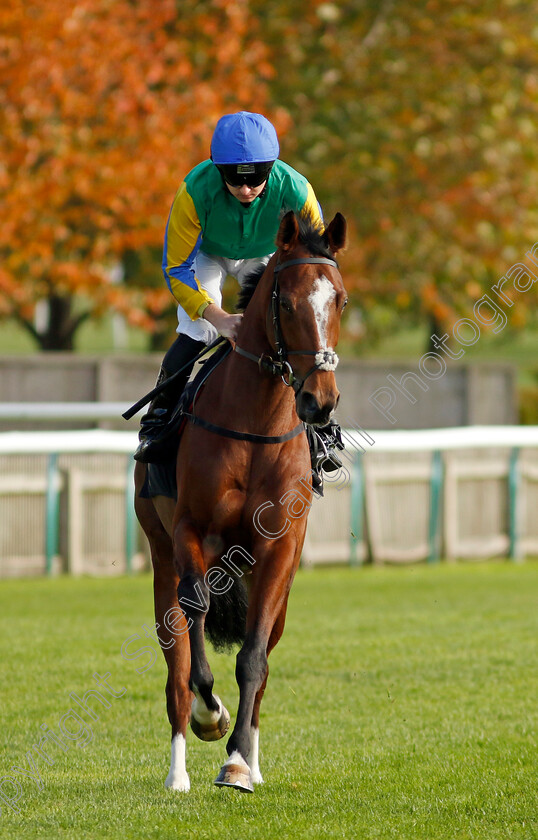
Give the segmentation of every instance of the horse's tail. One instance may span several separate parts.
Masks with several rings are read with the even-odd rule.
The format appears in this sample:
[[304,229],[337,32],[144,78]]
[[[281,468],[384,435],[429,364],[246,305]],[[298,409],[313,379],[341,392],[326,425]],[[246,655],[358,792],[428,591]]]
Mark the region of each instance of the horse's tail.
[[246,620],[248,601],[248,594],[243,578],[233,576],[233,585],[226,591],[219,594],[211,592],[209,607],[205,622],[205,634],[215,649],[220,652],[229,651],[232,646],[236,644],[241,645],[245,639],[246,627]]

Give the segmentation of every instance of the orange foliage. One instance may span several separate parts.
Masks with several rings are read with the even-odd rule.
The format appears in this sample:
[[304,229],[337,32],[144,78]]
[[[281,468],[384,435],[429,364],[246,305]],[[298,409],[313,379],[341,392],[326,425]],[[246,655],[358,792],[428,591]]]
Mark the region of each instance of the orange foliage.
[[[533,3],[423,0],[404,3],[384,2],[338,3],[333,0],[314,0],[306,5],[298,0],[252,0],[252,7],[265,18],[264,31],[273,51],[277,73],[271,85],[271,96],[294,115],[294,127],[283,143],[283,155],[310,179],[328,217],[338,209],[351,220],[349,249],[341,262],[352,303],[360,307],[364,325],[364,347],[368,346],[368,327],[381,323],[375,310],[394,313],[386,322],[392,330],[411,322],[441,321],[447,328],[453,319],[471,315],[475,301],[538,239],[538,75],[536,71],[536,10]],[[536,311],[537,286],[520,301],[531,313]]]
[[[105,302],[141,325],[150,326],[153,319],[144,311],[144,295],[121,284],[111,289],[110,271],[126,249],[160,246],[169,206],[183,174],[208,155],[211,132],[220,114],[239,109],[262,110],[267,92],[259,77],[267,78],[272,72],[246,0],[187,0],[179,5],[173,0],[113,0],[80,0],[75,4],[54,0],[5,0],[0,11],[0,194],[4,222],[0,227],[0,312],[18,314],[42,297],[82,293],[96,312]],[[282,128],[282,111],[275,119]]]

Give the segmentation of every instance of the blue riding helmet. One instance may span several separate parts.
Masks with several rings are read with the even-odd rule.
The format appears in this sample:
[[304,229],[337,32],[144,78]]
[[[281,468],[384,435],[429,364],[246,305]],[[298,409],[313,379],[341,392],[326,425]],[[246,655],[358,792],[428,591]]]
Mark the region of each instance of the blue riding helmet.
[[218,168],[226,182],[232,186],[247,184],[252,187],[257,186],[267,179],[273,163],[279,154],[279,144],[274,126],[261,114],[243,111],[233,114],[229,114],[220,118],[215,129],[211,144],[211,159]]

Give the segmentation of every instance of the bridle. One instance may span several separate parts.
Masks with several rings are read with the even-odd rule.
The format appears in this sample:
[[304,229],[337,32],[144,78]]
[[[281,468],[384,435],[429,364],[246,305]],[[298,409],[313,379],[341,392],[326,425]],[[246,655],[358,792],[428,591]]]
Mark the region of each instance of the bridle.
[[[338,263],[332,259],[320,257],[304,257],[278,262],[274,268],[274,279],[269,307],[274,333],[274,340],[277,359],[268,354],[256,355],[248,352],[236,344],[233,349],[239,354],[254,361],[258,364],[259,369],[281,377],[283,383],[294,388],[296,395],[300,392],[309,376],[317,370],[335,371],[338,361],[338,355],[332,350],[288,350],[282,331],[280,319],[280,296],[279,275],[282,270],[297,265],[310,264],[329,265],[338,269]],[[302,378],[296,375],[288,358],[292,355],[314,356],[314,364]]]
[[[337,262],[332,259],[320,257],[304,257],[278,262],[274,268],[274,279],[269,306],[269,313],[273,325],[276,359],[269,354],[255,355],[234,344],[233,349],[240,355],[257,363],[259,370],[280,377],[285,385],[294,388],[296,398],[309,376],[317,370],[334,371],[338,363],[338,355],[332,350],[288,350],[283,335],[280,320],[280,298],[279,275],[282,270],[297,265],[311,264],[326,265],[338,268]],[[190,422],[218,435],[238,440],[261,444],[279,444],[290,440],[304,432],[305,426],[302,421],[293,429],[281,435],[271,436],[239,432],[235,430],[215,425],[194,414],[194,405],[198,390],[194,396],[192,412],[183,414]],[[288,358],[292,355],[314,356],[314,364],[302,378],[297,377]]]

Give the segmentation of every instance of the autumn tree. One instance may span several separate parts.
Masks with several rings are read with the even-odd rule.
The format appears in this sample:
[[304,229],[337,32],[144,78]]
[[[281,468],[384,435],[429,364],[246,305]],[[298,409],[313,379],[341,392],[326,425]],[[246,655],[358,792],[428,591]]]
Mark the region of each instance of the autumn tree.
[[[360,4],[314,1],[306,6],[296,0],[253,0],[252,7],[261,21],[277,72],[270,91],[274,101],[290,109],[295,126],[285,139],[283,152],[309,176],[326,208],[342,210],[352,221],[352,242],[345,262],[346,280],[372,331],[382,309],[394,326],[406,321],[429,323],[432,329],[442,329],[471,311],[474,303],[538,238],[538,75],[535,67],[538,38],[535,4],[506,0],[366,0]],[[520,324],[535,310],[536,295],[519,296],[510,312],[513,325]]]
[[[58,0],[5,0],[0,13],[0,199],[3,217],[0,227],[0,316],[16,318],[44,350],[72,349],[75,332],[84,320],[109,310],[123,313],[130,323],[151,329],[170,296],[161,281],[158,288],[136,287],[128,273],[132,262],[124,256],[160,246],[169,207],[183,174],[208,155],[211,132],[219,115],[241,108],[264,107],[270,66],[247,0],[158,0],[113,0],[82,0],[67,4]],[[39,329],[33,315],[40,300],[48,302],[48,322]]]

